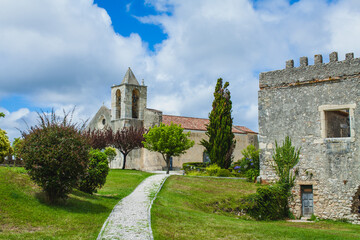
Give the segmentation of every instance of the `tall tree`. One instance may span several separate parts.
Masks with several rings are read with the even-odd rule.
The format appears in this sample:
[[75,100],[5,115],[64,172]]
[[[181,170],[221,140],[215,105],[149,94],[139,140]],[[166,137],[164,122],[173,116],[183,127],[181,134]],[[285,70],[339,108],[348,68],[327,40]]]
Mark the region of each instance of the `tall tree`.
[[223,86],[223,80],[219,78],[216,85],[214,95],[214,100],[212,104],[212,110],[209,115],[209,123],[206,128],[207,128],[206,135],[208,136],[208,140],[202,139],[201,144],[205,147],[206,151],[209,156],[211,163],[215,163],[222,168],[228,168],[231,164],[232,158],[232,154],[235,147],[236,142],[234,139],[234,135],[232,131],[232,124],[233,120],[231,115],[232,109],[232,103],[230,99],[230,91],[226,88],[230,85],[227,81]]
[[144,135],[145,141],[143,143],[145,148],[149,150],[158,152],[162,154],[163,158],[167,165],[167,174],[169,174],[170,162],[170,158],[173,156],[179,156],[184,153],[188,149],[194,145],[194,141],[192,141],[188,138],[191,132],[185,133],[184,134],[183,129],[180,124],[178,125],[171,123],[171,125],[166,125],[161,122],[160,126],[155,126],[150,129],[148,133]]
[[108,140],[112,146],[120,151],[123,155],[123,160],[124,158],[122,169],[125,169],[126,163],[126,158],[129,153],[134,149],[138,148],[142,148],[143,146],[144,137],[143,136],[145,132],[145,128],[136,128],[132,126],[130,127],[125,127],[116,131],[117,132],[108,131],[107,136]]

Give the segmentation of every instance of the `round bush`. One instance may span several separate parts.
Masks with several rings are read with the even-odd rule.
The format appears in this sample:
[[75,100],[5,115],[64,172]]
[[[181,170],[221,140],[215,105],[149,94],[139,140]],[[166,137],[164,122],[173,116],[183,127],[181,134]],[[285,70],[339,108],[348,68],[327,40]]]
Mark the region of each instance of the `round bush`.
[[99,150],[95,149],[91,149],[89,155],[90,155],[89,164],[87,172],[82,179],[79,186],[79,190],[91,194],[96,191],[97,188],[100,188],[105,184],[107,175],[108,175],[109,169],[107,157],[107,155]]
[[19,151],[20,157],[24,160],[25,168],[30,176],[44,191],[51,204],[59,199],[66,199],[68,194],[77,186],[81,176],[85,174],[87,167],[89,156],[89,146],[87,138],[82,135],[80,130],[76,124],[72,124],[71,121],[67,121],[67,114],[61,121],[53,112],[50,116],[44,113],[41,116],[39,113],[39,125],[30,128],[27,132],[23,132],[23,142],[20,147]]

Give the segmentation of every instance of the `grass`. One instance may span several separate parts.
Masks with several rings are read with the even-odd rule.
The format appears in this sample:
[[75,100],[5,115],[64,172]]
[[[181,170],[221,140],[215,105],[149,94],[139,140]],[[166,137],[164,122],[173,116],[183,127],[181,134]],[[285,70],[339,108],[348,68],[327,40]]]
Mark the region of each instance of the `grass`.
[[0,167],[0,239],[96,239],[97,236],[104,222],[118,201],[132,192],[139,183],[152,174],[143,172],[131,170],[111,170],[108,175],[106,184],[99,192],[93,195],[83,193],[76,190],[71,194],[69,199],[64,203],[55,205],[51,205],[44,203],[44,198],[40,188],[31,181],[23,168],[16,168]]
[[283,221],[257,221],[238,216],[237,207],[240,197],[256,191],[257,185],[242,180],[232,179],[206,178],[179,176],[170,176],[157,197],[152,208],[152,226],[155,240],[164,239],[340,239],[360,239],[360,226],[351,224],[331,221],[321,221],[314,223],[294,223]]

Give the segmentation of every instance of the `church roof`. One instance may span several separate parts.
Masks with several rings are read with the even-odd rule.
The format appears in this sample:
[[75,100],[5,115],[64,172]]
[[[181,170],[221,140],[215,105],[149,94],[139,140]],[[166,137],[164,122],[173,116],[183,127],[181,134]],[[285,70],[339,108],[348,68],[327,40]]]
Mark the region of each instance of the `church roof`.
[[130,67],[129,67],[124,77],[122,82],[120,83],[123,84],[128,84],[139,85],[139,84],[135,76]]
[[[181,126],[185,129],[189,130],[193,130],[206,131],[206,126],[209,122],[209,119],[197,118],[189,117],[177,116],[167,115],[163,115],[162,118],[162,123],[169,125],[170,125],[172,121],[174,124],[181,124]],[[233,124],[233,133],[244,134],[250,133],[254,134],[258,134],[257,133],[243,126],[234,126]]]

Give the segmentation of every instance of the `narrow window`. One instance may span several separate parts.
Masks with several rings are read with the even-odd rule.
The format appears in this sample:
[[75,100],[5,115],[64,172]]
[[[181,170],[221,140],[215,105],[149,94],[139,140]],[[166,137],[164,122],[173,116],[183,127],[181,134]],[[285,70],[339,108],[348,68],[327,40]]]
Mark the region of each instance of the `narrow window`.
[[350,137],[350,120],[349,109],[347,108],[348,109],[331,110],[325,111],[325,121],[326,127],[325,125],[326,133],[326,138],[341,138]]
[[116,119],[120,119],[121,117],[121,93],[119,89],[116,92],[116,105],[115,110],[116,108],[116,114],[115,112]]
[[134,89],[132,93],[132,118],[138,118],[139,116],[139,94],[140,96],[139,90],[135,89]]
[[210,163],[210,159],[208,154],[205,150],[203,153],[203,163]]

